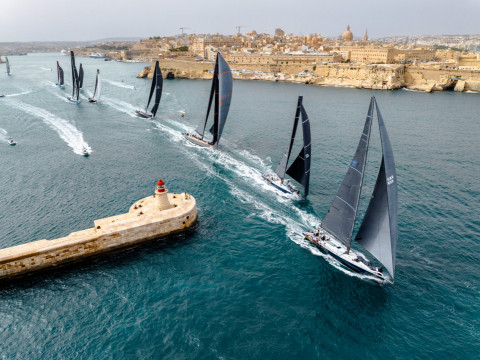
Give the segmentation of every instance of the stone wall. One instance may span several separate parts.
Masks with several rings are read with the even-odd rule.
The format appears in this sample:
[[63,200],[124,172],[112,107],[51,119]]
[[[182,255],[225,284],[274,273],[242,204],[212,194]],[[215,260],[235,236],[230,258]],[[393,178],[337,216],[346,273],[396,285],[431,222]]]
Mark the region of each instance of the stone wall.
[[[357,65],[345,63],[340,63],[320,65],[294,64],[236,64],[231,64],[233,79],[301,82],[319,85],[334,86],[353,86],[359,88],[380,89],[391,90],[405,87],[416,90],[427,91],[440,91],[454,88],[457,80],[451,80],[455,78],[465,79],[464,91],[480,91],[480,70],[459,70],[445,67],[441,64],[425,63],[420,65],[412,64],[385,64]],[[168,72],[172,72],[177,78],[204,79],[212,79],[214,62],[200,62],[165,59],[159,60],[160,66],[165,77]],[[138,77],[153,76],[153,65],[150,69],[146,68],[140,73]]]

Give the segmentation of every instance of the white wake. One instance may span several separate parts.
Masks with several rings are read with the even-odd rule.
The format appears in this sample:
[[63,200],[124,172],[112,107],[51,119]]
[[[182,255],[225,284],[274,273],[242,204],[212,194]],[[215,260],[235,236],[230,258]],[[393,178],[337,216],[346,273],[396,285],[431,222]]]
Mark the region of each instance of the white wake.
[[52,129],[57,132],[61,139],[65,141],[73,150],[75,154],[83,155],[82,152],[83,148],[87,149],[89,153],[92,151],[88,144],[84,141],[82,132],[80,131],[73,125],[66,120],[55,115],[44,109],[12,99],[8,99],[5,103],[30,115],[39,118]]

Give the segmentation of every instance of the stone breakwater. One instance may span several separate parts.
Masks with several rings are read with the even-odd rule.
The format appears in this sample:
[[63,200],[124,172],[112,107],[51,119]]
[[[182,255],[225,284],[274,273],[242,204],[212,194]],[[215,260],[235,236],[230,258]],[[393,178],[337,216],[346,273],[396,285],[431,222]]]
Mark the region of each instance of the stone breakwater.
[[[404,88],[426,92],[447,90],[464,91],[480,91],[480,70],[460,70],[444,68],[437,64],[408,65],[386,64],[357,65],[351,64],[333,64],[317,65],[307,69],[305,65],[289,66],[276,66],[263,64],[253,65],[248,65],[231,63],[233,79],[244,80],[255,80],[274,81],[297,82],[325,86],[338,86],[385,90],[392,90]],[[167,73],[172,73],[176,78],[199,79],[212,79],[213,62],[203,62],[182,60],[162,59],[159,64],[165,77]],[[143,78],[153,76],[153,66],[148,66],[136,77]]]
[[11,247],[0,250],[0,281],[24,274],[65,264],[139,244],[148,241],[184,231],[194,225],[197,220],[196,200],[185,193],[180,194],[163,194],[169,198],[166,204],[170,207],[162,210],[158,210],[158,194],[142,199],[134,203],[127,213],[94,221],[94,227],[72,233],[65,237],[52,240],[45,239]]

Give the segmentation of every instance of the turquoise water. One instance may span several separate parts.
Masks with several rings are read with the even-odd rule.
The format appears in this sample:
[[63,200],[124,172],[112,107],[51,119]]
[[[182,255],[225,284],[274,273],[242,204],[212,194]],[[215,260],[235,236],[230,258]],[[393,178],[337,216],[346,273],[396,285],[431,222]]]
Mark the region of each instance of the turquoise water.
[[[12,76],[7,77],[1,64],[0,92],[10,96],[0,99],[0,145],[1,177],[0,248],[45,238],[50,239],[92,226],[92,220],[126,212],[133,201],[152,194],[158,177],[163,179],[170,191],[189,191],[197,200],[200,221],[192,232],[72,267],[25,278],[0,287],[0,356],[4,359],[191,358],[346,359],[358,358],[379,359],[477,359],[480,353],[479,201],[480,197],[478,138],[480,134],[480,94],[394,92],[318,87],[299,84],[235,81],[230,116],[218,150],[199,148],[187,143],[179,133],[194,129],[206,111],[210,82],[197,80],[165,81],[160,111],[154,121],[137,118],[133,110],[145,106],[150,81],[135,78],[145,64],[130,64],[78,58],[85,68],[84,101],[78,106],[65,101],[71,90],[69,58],[53,54],[11,57]],[[399,187],[399,233],[395,285],[379,287],[349,275],[332,265],[303,239],[302,232],[319,223],[330,205],[357,145],[371,96],[377,97],[394,149]],[[275,167],[287,144],[298,95],[304,95],[304,104],[311,120],[313,144],[311,185],[309,199],[297,202],[277,197],[261,180],[262,173]],[[364,192],[372,191],[379,155],[378,129],[374,131]],[[94,105],[85,100],[92,93],[97,66],[105,80],[101,103]],[[63,90],[55,87],[57,58],[65,70],[67,86]],[[80,156],[82,145],[91,148],[91,157]],[[18,143],[16,147],[7,146],[6,138],[11,135]]]

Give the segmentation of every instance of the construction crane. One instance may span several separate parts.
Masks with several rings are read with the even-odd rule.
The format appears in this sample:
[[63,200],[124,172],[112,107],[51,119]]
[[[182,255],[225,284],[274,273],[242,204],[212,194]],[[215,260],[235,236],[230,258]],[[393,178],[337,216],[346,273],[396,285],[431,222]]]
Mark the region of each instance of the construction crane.
[[185,27],[181,27],[178,29],[181,29],[182,33],[181,33],[183,37],[184,33],[184,29],[190,29],[192,28]]
[[234,27],[237,29],[237,34],[241,34],[241,28],[245,27],[249,27],[247,26],[239,25]]

